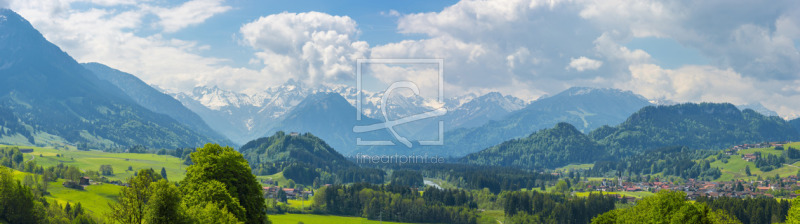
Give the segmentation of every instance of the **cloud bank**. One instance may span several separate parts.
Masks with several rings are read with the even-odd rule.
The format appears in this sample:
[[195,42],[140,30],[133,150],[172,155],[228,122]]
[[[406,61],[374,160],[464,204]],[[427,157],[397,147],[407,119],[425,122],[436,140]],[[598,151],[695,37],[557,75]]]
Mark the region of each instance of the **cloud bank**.
[[[460,1],[439,11],[404,14],[390,9],[388,14],[397,19],[396,34],[416,37],[377,45],[360,40],[359,22],[346,15],[333,15],[322,12],[286,12],[263,16],[241,23],[235,37],[243,48],[253,51],[249,68],[229,66],[229,59],[201,56],[201,52],[215,46],[187,40],[164,37],[202,23],[235,9],[220,0],[193,0],[171,6],[159,6],[155,2],[118,0],[86,1],[103,7],[77,9],[72,6],[80,0],[12,1],[6,5],[27,18],[50,40],[81,61],[98,61],[137,75],[148,83],[185,92],[196,85],[214,85],[233,90],[258,89],[294,78],[312,85],[353,80],[355,60],[359,58],[440,58],[445,60],[445,86],[449,95],[498,91],[529,99],[558,92],[573,86],[614,87],[633,91],[647,97],[677,101],[750,103],[760,102],[787,117],[800,116],[800,2],[789,0],[772,1],[768,4],[746,0],[672,1],[650,0],[554,0]],[[710,62],[667,68],[661,67],[653,48],[640,49],[629,47],[629,43],[644,38],[668,39],[685,48],[694,50]],[[432,83],[410,70],[376,67],[383,75],[379,81],[387,82],[400,78],[416,79],[425,86]],[[156,26],[157,32],[137,32]],[[125,6],[109,10],[108,6]]]

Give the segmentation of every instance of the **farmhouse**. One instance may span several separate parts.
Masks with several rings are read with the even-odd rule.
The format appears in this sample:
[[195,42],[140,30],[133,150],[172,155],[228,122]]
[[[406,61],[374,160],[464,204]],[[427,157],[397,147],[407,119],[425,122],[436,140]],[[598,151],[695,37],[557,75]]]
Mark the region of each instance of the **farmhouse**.
[[743,156],[742,154],[742,159],[744,159],[746,161],[751,162],[757,159],[758,157],[758,155],[754,154],[744,154]]

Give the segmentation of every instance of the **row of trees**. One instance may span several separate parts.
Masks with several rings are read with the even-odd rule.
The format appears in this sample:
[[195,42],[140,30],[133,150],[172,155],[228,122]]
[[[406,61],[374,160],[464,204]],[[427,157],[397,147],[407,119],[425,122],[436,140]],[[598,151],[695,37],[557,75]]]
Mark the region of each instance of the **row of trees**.
[[634,206],[622,209],[612,210],[592,219],[592,224],[631,223],[717,223],[725,224],[742,223],[746,224],[769,223],[800,223],[800,196],[790,202],[786,200],[777,200],[769,198],[752,198],[746,199],[722,197],[718,198],[708,198],[704,197],[698,198],[696,202],[687,201],[685,192],[678,191],[665,191],[658,192],[655,196],[646,197],[639,201]]
[[392,173],[391,182],[393,184],[406,186],[413,187],[419,187],[424,186],[424,182],[422,174],[420,172],[411,170],[397,170]]
[[712,160],[706,160],[706,158],[713,155],[718,152],[703,150],[693,150],[686,147],[677,146],[675,147],[666,147],[627,157],[612,161],[599,161],[590,169],[585,172],[590,176],[604,176],[610,172],[615,172],[616,176],[622,176],[626,174],[630,176],[635,175],[648,175],[660,173],[666,175],[677,176],[686,179],[690,178],[703,179],[715,179],[721,177],[721,171],[717,168],[709,166]]
[[25,177],[25,184],[15,179],[10,169],[5,167],[0,167],[0,223],[40,223],[44,224],[57,223],[89,224],[96,223],[94,218],[85,213],[80,204],[75,204],[74,207],[69,204],[62,208],[57,202],[49,203],[43,196],[41,191],[38,191],[30,186],[38,181],[34,175],[29,175]]
[[19,120],[11,109],[3,105],[0,105],[0,136],[11,136],[17,134],[24,136],[30,144],[35,144],[33,132],[26,127],[23,123],[19,122]]
[[762,197],[756,198],[748,198],[744,199],[725,197],[714,198],[708,197],[699,197],[695,201],[705,204],[713,210],[724,210],[735,217],[744,224],[773,223],[785,223],[791,203],[787,200],[778,200],[771,198]]
[[535,191],[512,191],[508,192],[503,192],[500,197],[504,199],[504,211],[511,223],[589,223],[592,218],[600,214],[613,210],[617,201],[613,195],[591,194],[587,197],[573,197],[558,193],[542,193]]
[[515,168],[507,167],[488,166],[465,164],[443,163],[435,164],[381,164],[382,168],[396,170],[411,170],[420,172],[425,177],[440,179],[452,184],[460,188],[475,190],[487,189],[496,195],[502,191],[512,191],[522,189],[538,188],[544,186],[553,186],[558,180],[558,176],[547,173],[542,173]]
[[[359,216],[374,220],[378,220],[406,222],[460,223],[478,223],[479,217],[475,210],[468,205],[459,205],[454,201],[442,200],[448,198],[458,198],[458,193],[454,191],[444,192],[429,187],[422,195],[413,189],[405,186],[393,185],[375,185],[364,183],[357,183],[350,186],[338,185],[323,187],[316,191],[312,208],[317,212],[336,215]],[[449,197],[443,194],[450,194]]]

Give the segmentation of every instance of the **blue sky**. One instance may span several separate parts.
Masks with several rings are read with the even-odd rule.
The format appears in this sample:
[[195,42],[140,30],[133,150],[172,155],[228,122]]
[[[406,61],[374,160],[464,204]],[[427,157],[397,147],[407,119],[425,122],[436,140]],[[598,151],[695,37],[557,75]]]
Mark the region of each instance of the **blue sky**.
[[[401,41],[407,39],[421,39],[424,35],[402,34],[396,33],[397,17],[387,14],[392,10],[405,14],[410,13],[437,11],[455,3],[457,1],[421,1],[417,0],[407,1],[312,1],[305,0],[296,1],[270,1],[238,0],[225,2],[233,8],[229,11],[218,15],[204,23],[197,26],[187,28],[168,37],[183,39],[192,39],[215,46],[203,55],[230,58],[233,66],[248,66],[248,61],[254,52],[250,48],[239,46],[238,41],[231,36],[237,32],[241,25],[252,21],[262,16],[284,12],[306,12],[313,11],[322,12],[332,15],[347,16],[357,21],[360,32],[359,39],[378,45]],[[212,29],[216,32],[207,32]]]
[[[292,1],[202,0],[171,1],[159,0],[44,0],[40,1],[0,0],[0,7],[7,7],[20,13],[51,41],[81,62],[99,62],[136,75],[146,82],[171,91],[186,92],[197,86],[215,85],[225,89],[250,93],[294,79],[313,85],[354,84],[355,60],[362,58],[440,58],[445,60],[445,88],[449,96],[486,93],[495,91],[529,100],[547,94],[551,95],[573,86],[603,87],[630,90],[648,98],[681,102],[730,102],[736,104],[762,103],[787,118],[800,116],[800,2],[791,0],[779,0],[766,3],[745,0],[674,1],[650,0],[574,0],[404,1]],[[437,84],[426,75],[432,70],[426,67],[371,66],[373,82],[386,84],[400,80],[412,80],[425,90]]]

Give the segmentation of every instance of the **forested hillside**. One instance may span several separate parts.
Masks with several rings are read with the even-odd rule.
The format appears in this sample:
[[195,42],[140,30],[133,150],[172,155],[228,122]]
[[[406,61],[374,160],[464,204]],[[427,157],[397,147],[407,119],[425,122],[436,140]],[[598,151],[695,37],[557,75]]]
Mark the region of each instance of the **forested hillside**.
[[361,168],[352,163],[322,140],[310,133],[298,134],[290,134],[280,131],[271,136],[254,140],[245,144],[240,151],[250,163],[255,173],[259,175],[268,175],[283,172],[284,176],[302,184],[316,184],[340,182],[367,182],[380,183],[384,181],[385,172],[379,169]]
[[625,122],[616,127],[604,126],[590,133],[590,137],[607,147],[612,155],[676,145],[685,146],[694,149],[721,149],[735,145],[760,142],[800,140],[800,134],[786,121],[778,117],[768,117],[748,109],[741,111],[732,104],[724,103],[687,103],[670,106],[651,106],[643,108],[629,117]]
[[[699,177],[719,177],[719,170],[708,169],[708,164],[696,164],[692,161],[704,157],[692,157],[691,151],[703,149],[713,150],[727,148],[738,144],[780,141],[788,141],[800,139],[800,134],[787,122],[778,117],[768,117],[748,109],[741,111],[731,104],[702,103],[698,104],[687,103],[671,106],[654,106],[646,107],[630,116],[625,122],[616,127],[604,126],[591,132],[588,137],[567,123],[560,123],[551,129],[546,129],[536,132],[525,138],[511,140],[465,157],[460,161],[475,164],[509,166],[531,169],[554,168],[573,163],[592,163],[598,161],[626,161],[631,158],[638,158],[646,161],[667,159],[671,166],[678,166],[680,170],[668,170],[660,165],[652,173],[664,172],[678,176],[694,178]],[[641,161],[635,159],[622,167],[598,168],[607,170],[620,168],[641,173],[650,173],[649,169],[652,164],[640,164]],[[677,152],[660,150],[650,151],[669,146],[686,146]],[[639,156],[650,153],[656,153],[652,155]]]
[[149,110],[158,113],[166,115],[183,124],[189,128],[199,133],[211,138],[216,142],[222,145],[234,145],[234,143],[227,139],[210,127],[196,114],[184,106],[177,100],[168,95],[157,90],[144,82],[134,75],[120,71],[99,63],[81,63],[83,67],[93,72],[99,79],[107,81],[116,86],[137,103]]
[[554,168],[566,165],[570,163],[590,163],[597,159],[605,157],[605,152],[604,148],[582,133],[569,123],[558,123],[555,127],[536,132],[525,138],[517,139],[508,141],[479,152],[471,154],[463,158],[461,161],[474,164],[507,166],[533,169]]

